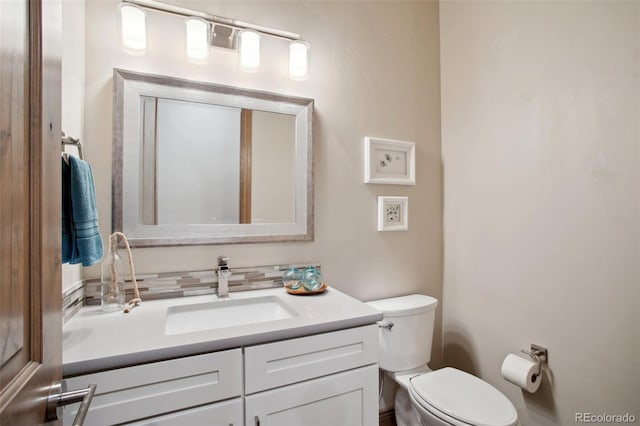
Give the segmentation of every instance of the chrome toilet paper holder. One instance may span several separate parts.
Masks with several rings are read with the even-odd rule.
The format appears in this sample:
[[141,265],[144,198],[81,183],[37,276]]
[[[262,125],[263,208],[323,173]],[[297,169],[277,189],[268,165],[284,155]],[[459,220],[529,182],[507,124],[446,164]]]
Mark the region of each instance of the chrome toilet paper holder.
[[541,374],[542,370],[542,363],[548,363],[548,352],[547,348],[534,344],[530,344],[530,350],[526,350],[524,349],[520,351],[533,359],[537,364],[538,370],[534,377],[534,381]]

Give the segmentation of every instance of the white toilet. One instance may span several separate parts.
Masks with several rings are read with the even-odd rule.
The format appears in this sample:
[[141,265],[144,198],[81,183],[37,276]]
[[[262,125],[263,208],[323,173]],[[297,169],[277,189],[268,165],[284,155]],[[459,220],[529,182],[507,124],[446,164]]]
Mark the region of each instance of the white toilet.
[[427,364],[430,360],[436,307],[438,303],[437,299],[428,296],[417,294],[368,302],[367,304],[384,313],[384,319],[379,324],[379,366],[389,374],[399,385],[395,402],[396,422],[398,426],[443,426],[447,425],[464,426],[510,426],[519,424],[517,414],[514,406],[504,395],[491,385],[474,376],[459,370],[449,367],[434,371],[430,370]]

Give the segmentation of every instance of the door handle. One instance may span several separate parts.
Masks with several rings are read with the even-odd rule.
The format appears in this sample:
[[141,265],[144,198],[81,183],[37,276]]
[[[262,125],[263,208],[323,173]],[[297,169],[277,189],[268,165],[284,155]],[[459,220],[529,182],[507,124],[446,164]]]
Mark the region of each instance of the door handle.
[[62,380],[51,387],[47,401],[47,421],[53,421],[61,418],[61,408],[66,405],[81,402],[78,411],[74,420],[72,426],[82,426],[92,401],[97,385],[92,383],[85,389],[76,390],[67,392],[66,381]]

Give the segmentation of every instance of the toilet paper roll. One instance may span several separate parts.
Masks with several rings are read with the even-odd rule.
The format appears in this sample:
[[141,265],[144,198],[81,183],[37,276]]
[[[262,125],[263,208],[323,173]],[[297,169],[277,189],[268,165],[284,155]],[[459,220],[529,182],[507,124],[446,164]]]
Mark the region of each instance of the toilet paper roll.
[[521,357],[512,353],[509,353],[504,360],[501,368],[502,376],[508,381],[531,393],[536,392],[540,385],[542,380],[541,376],[536,376],[538,369],[538,365],[535,361]]

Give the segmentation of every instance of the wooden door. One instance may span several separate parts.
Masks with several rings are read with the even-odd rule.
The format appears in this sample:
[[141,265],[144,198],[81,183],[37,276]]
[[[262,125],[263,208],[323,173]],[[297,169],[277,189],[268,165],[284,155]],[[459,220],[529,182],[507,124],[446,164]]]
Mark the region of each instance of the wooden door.
[[60,57],[61,13],[59,0],[0,0],[0,261],[0,425],[37,425],[46,423],[46,398],[53,383],[61,379],[62,349],[60,235],[61,211],[60,178]]
[[240,189],[239,204],[239,224],[251,224],[251,214],[252,166],[252,130],[253,122],[251,109],[241,109],[240,154],[240,181],[239,185]]

